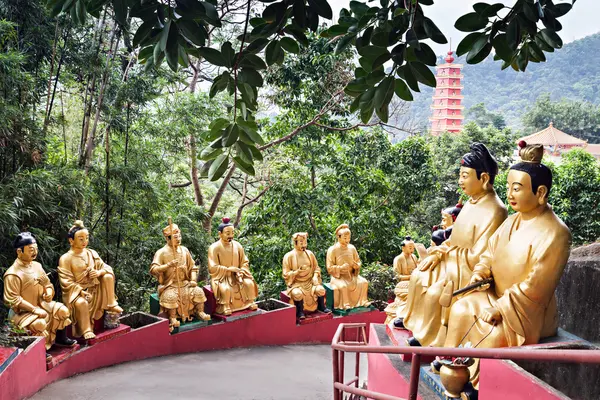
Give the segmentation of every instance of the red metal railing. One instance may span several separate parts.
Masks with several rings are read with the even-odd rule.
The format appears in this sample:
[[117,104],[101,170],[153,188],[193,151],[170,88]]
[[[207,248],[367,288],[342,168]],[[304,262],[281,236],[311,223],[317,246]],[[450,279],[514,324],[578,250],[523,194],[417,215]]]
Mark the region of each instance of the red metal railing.
[[[417,400],[421,356],[471,357],[475,358],[544,361],[554,361],[580,363],[600,364],[600,350],[590,350],[550,349],[538,350],[520,347],[487,349],[459,348],[415,347],[405,346],[373,346],[367,344],[366,323],[351,323],[349,324],[340,324],[332,340],[334,400],[343,400],[343,394],[348,393],[362,396],[376,400]],[[407,399],[359,388],[360,353],[412,354],[411,368],[408,397]],[[348,382],[344,383],[344,356],[346,352],[356,353],[355,376]],[[351,329],[355,330],[351,336],[350,332]]]

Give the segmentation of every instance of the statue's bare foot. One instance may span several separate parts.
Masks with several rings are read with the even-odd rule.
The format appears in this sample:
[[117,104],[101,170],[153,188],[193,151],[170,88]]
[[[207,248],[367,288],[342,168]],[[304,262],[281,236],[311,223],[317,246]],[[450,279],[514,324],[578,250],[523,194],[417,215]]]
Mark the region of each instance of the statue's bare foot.
[[257,310],[258,307],[256,303],[252,303],[249,307],[250,310]]
[[178,327],[180,326],[180,322],[175,318],[172,318],[168,321],[170,321],[170,325],[174,328]]
[[119,314],[123,312],[123,310],[118,304],[114,304],[116,305],[110,306],[108,307],[106,311],[112,313]]
[[86,340],[88,340],[96,338],[96,336],[92,331],[88,331],[83,334],[83,338]]
[[202,311],[201,311],[197,313],[197,317],[202,320],[205,321],[207,321],[211,319],[211,317],[209,315]]
[[223,315],[228,316],[232,314],[232,312],[230,308],[226,308],[225,310],[224,308]]

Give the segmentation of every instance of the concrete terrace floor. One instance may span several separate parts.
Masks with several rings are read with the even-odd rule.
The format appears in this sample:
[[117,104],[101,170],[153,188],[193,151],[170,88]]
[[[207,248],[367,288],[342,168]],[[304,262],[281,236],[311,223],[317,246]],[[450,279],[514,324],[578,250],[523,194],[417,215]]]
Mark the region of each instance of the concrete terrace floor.
[[[270,399],[285,400],[323,400],[332,398],[332,354],[330,345],[292,345],[286,346],[239,349],[168,356],[127,363],[101,369],[56,382],[46,387],[33,396],[31,400],[98,400],[119,399],[136,400],[157,399],[266,400]],[[346,381],[353,376],[355,354],[346,353]],[[367,379],[366,355],[361,357],[361,382]]]

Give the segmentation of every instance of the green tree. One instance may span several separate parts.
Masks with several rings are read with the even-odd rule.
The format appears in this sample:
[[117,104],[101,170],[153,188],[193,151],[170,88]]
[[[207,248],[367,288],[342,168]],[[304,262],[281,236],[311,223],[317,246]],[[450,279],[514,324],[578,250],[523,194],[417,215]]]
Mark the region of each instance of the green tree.
[[[85,23],[88,13],[99,19],[103,10],[110,9],[117,24],[123,32],[134,31],[133,46],[140,48],[139,58],[149,66],[160,66],[164,59],[173,71],[190,66],[190,58],[201,58],[219,69],[210,89],[211,97],[224,90],[234,97],[229,118],[214,125],[212,152],[218,154],[209,170],[209,178],[214,181],[224,175],[231,160],[236,167],[251,173],[254,159],[246,156],[263,143],[255,119],[258,103],[258,90],[264,83],[261,71],[272,65],[283,63],[286,53],[298,53],[301,45],[308,46],[307,31],[317,32],[322,19],[332,19],[332,8],[326,0],[275,1],[266,6],[260,16],[251,17],[251,1],[245,3],[244,29],[234,42],[224,41],[218,49],[210,47],[210,33],[215,28],[226,28],[221,17],[229,8],[229,2],[188,0],[165,4],[155,0],[145,2],[114,0],[52,0],[50,4],[53,14],[69,13],[75,22]],[[355,70],[354,78],[346,87],[346,93],[355,98],[350,108],[351,113],[359,110],[363,123],[367,123],[374,113],[384,122],[388,122],[390,102],[395,96],[408,101],[412,100],[411,91],[419,92],[419,83],[434,87],[437,82],[429,66],[436,66],[436,55],[423,40],[429,39],[442,44],[448,41],[432,20],[425,16],[424,7],[432,5],[433,1],[390,2],[382,0],[380,5],[370,6],[366,2],[354,1],[341,11],[338,22],[320,35],[336,40],[336,52],[340,52],[351,46],[358,51],[360,67]],[[556,4],[551,0],[534,3],[518,0],[513,5],[477,3],[473,6],[474,11],[459,18],[454,26],[461,31],[470,32],[457,47],[457,55],[467,54],[467,62],[475,64],[484,60],[494,48],[497,59],[503,61],[502,67],[525,71],[529,62],[546,61],[545,53],[562,47],[562,41],[558,33],[563,27],[557,19],[570,11],[572,4],[562,3]],[[244,143],[251,150],[245,153],[238,143]],[[392,61],[391,69],[384,70],[383,64]],[[230,167],[227,177],[234,172]]]
[[573,237],[573,244],[578,245],[593,242],[600,239],[600,166],[593,156],[582,149],[574,149],[561,156],[561,163],[553,167],[553,184],[550,195],[549,201],[557,215],[564,221],[571,230]]
[[552,101],[549,95],[547,94],[538,98],[533,108],[523,115],[523,122],[527,130],[532,133],[547,128],[551,121],[556,128],[564,131],[569,134],[587,141],[591,143],[600,143],[600,106],[584,101],[577,101],[565,99],[558,101]]
[[466,113],[466,117],[468,121],[472,121],[481,127],[486,127],[490,125],[496,128],[501,130],[506,127],[506,122],[501,114],[496,113],[488,111],[485,107],[485,103],[479,103],[468,109]]

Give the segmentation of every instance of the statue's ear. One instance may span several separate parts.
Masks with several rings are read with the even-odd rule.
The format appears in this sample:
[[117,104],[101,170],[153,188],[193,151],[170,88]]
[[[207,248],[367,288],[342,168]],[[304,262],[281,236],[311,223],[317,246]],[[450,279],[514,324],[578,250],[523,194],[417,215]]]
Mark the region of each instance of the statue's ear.
[[485,172],[482,172],[480,176],[480,179],[482,183],[483,187],[485,187],[490,183],[491,179],[489,173]]
[[538,200],[538,202],[541,206],[547,202],[548,190],[547,186],[543,185],[540,185],[537,190],[536,192],[536,196]]

